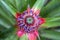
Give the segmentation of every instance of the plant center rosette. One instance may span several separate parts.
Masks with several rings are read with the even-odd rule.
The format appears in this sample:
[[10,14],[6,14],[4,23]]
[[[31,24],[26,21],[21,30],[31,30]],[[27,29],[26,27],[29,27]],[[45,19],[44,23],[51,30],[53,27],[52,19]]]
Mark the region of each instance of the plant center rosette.
[[[38,35],[38,31],[39,25],[43,24],[44,22],[45,24],[45,19],[40,17],[39,15],[40,11],[41,10],[38,10],[34,11],[34,9],[30,9],[29,6],[26,11],[24,11],[21,15],[20,13],[16,13],[16,19],[19,31],[18,29],[17,33],[18,37],[20,37],[24,34],[27,33],[29,40],[35,40],[35,39]],[[31,37],[32,37],[32,38],[31,39]]]

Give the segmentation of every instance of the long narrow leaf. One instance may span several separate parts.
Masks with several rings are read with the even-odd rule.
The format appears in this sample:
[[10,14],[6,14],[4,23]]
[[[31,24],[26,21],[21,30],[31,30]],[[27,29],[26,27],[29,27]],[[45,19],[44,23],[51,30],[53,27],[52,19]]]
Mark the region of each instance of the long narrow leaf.
[[16,12],[11,9],[3,0],[0,0],[1,5],[5,8],[15,16]]
[[46,16],[50,18],[51,17],[60,17],[60,7],[58,7],[58,8],[49,13],[49,14]]
[[58,32],[50,30],[43,30],[43,33],[40,34],[42,38],[43,37],[53,39],[60,40],[60,32]]
[[39,9],[39,10],[43,7],[47,0],[37,0],[33,7],[35,11],[36,10]]
[[5,18],[10,21],[11,24],[12,22],[13,26],[15,22],[14,21],[11,17],[4,12],[3,11],[0,7],[0,14]]
[[47,28],[56,27],[60,26],[60,17],[55,17],[57,18],[46,18],[46,20],[45,24],[41,25],[43,27]]
[[41,16],[44,17],[48,17],[48,14],[59,7],[60,7],[60,0],[51,0],[46,6],[42,8],[41,12]]

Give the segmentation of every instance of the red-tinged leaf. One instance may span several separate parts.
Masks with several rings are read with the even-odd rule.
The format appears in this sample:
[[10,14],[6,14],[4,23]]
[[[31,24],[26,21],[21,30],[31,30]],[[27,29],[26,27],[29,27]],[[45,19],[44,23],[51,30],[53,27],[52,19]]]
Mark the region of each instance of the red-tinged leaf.
[[46,22],[45,18],[39,18],[40,22],[40,24],[42,24]]
[[28,35],[28,39],[31,40],[36,40],[37,36],[36,38],[36,35],[33,34],[35,33],[29,33]]
[[22,15],[18,12],[17,12],[15,17],[18,18],[18,16]]
[[17,30],[17,36],[19,37],[23,36],[24,32],[19,30],[18,32]]

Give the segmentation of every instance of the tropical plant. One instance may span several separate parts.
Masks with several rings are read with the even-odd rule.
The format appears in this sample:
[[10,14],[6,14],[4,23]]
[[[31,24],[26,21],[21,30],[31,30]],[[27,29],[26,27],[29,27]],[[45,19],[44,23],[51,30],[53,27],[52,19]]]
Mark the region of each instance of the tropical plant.
[[0,0],[0,40],[28,40],[27,35],[23,35],[22,37],[18,37],[16,34],[17,30],[16,20],[15,16],[17,12],[22,12],[26,10],[28,5],[30,5],[30,9],[31,8],[39,9],[40,11],[40,17],[47,19],[46,20],[46,22],[44,24],[40,25],[40,29],[38,30],[39,32],[39,38],[36,39],[38,40],[40,37],[40,40],[60,40],[60,0]]

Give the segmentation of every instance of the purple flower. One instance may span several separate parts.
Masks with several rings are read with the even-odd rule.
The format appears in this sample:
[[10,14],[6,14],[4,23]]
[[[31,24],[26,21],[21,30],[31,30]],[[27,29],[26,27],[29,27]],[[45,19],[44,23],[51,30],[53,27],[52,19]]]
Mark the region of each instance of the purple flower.
[[40,10],[34,10],[34,8],[30,9],[30,7],[28,7],[26,11],[24,11],[21,15],[20,13],[16,13],[16,19],[18,27],[17,36],[20,37],[24,34],[27,34],[29,40],[36,40],[39,34],[38,33],[38,29],[41,24],[45,23],[45,19],[40,17],[39,16]]

